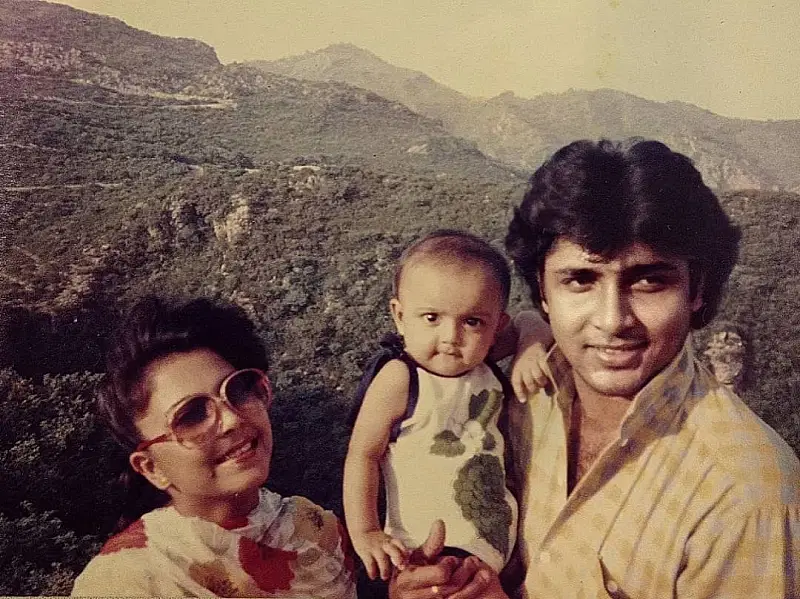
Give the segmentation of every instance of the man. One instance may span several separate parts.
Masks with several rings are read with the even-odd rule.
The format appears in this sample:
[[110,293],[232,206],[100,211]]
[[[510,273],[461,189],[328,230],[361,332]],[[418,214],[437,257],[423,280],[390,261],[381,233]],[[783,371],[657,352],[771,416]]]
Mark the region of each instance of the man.
[[[654,141],[628,145],[579,141],[562,148],[532,176],[530,188],[510,224],[506,246],[531,291],[533,302],[549,321],[555,342],[544,366],[549,382],[524,405],[509,404],[515,467],[522,486],[518,551],[524,572],[521,597],[719,597],[800,598],[800,463],[791,448],[694,358],[689,333],[706,325],[716,313],[722,288],[735,264],[739,235],[689,159]],[[473,565],[433,560],[439,538],[433,538],[423,552],[433,565],[411,568],[397,576],[392,588],[395,597],[419,596],[424,583],[439,595],[465,584],[455,597],[503,597],[496,580]]]

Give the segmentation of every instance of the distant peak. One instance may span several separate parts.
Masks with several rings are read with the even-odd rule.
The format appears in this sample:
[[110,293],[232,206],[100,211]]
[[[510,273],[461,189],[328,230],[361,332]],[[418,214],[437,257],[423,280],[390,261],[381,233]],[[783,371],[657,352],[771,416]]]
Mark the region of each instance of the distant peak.
[[363,53],[372,54],[371,52],[352,43],[348,42],[340,42],[329,45],[322,50],[331,50],[352,52],[359,53]]
[[318,53],[328,54],[345,55],[349,57],[366,58],[382,61],[377,55],[370,51],[348,42],[342,42],[340,43],[332,44],[318,51]]
[[329,45],[326,49],[334,49],[363,52],[367,52],[364,49],[352,43],[348,42],[340,42]]

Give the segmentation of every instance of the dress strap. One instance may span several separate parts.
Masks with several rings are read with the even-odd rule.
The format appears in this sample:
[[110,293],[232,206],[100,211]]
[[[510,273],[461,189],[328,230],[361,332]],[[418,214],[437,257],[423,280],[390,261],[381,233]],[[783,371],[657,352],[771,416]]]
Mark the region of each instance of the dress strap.
[[407,365],[409,373],[409,389],[407,405],[403,417],[393,424],[390,434],[390,442],[395,441],[399,435],[401,423],[412,416],[416,407],[419,393],[419,383],[416,363],[406,354],[401,336],[395,333],[391,333],[384,336],[379,343],[379,348],[370,359],[365,367],[364,372],[355,393],[354,401],[349,423],[353,427],[369,386],[385,364],[394,359],[398,359]]

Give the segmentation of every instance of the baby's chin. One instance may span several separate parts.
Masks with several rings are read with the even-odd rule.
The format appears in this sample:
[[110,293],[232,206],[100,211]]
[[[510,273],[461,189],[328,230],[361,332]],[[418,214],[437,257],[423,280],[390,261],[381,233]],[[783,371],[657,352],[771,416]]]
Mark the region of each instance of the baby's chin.
[[439,354],[430,358],[428,366],[422,365],[435,374],[442,376],[451,377],[459,376],[467,373],[477,366],[476,364],[465,363],[460,356],[454,356]]

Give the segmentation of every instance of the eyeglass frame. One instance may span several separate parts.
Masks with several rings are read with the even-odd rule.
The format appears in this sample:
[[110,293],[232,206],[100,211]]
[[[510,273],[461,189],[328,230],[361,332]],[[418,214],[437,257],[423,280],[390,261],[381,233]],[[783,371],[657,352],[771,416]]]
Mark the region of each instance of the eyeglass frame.
[[246,372],[254,372],[259,374],[266,387],[267,397],[263,403],[267,411],[271,406],[274,398],[271,381],[265,372],[257,368],[244,368],[232,372],[220,383],[218,393],[196,393],[184,397],[174,404],[164,413],[164,417],[167,422],[168,432],[149,440],[143,440],[136,447],[134,452],[143,451],[155,444],[172,440],[178,442],[181,446],[186,447],[172,428],[172,423],[168,416],[193,398],[204,397],[210,398],[214,403],[216,414],[214,423],[218,428],[221,416],[220,409],[220,404],[224,405],[235,414],[241,416],[242,412],[231,404],[225,393],[225,389],[229,381],[239,374]]

